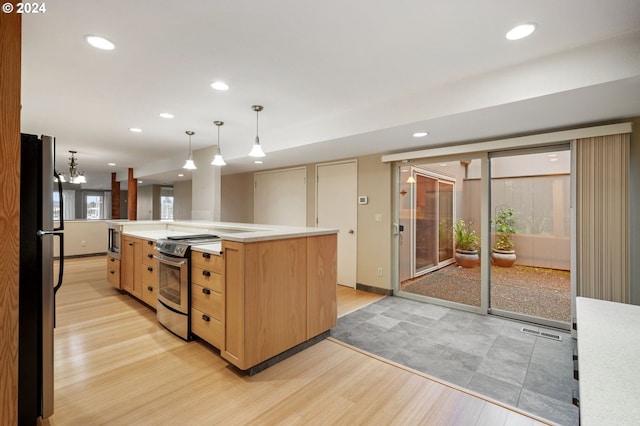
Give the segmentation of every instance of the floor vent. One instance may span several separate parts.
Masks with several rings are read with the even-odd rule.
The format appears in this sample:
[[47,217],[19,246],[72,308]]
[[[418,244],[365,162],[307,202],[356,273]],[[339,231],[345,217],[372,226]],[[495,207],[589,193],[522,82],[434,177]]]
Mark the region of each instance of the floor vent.
[[520,329],[523,333],[530,334],[536,336],[548,338],[553,340],[560,341],[562,340],[561,336],[554,334],[546,332],[542,332],[524,327]]

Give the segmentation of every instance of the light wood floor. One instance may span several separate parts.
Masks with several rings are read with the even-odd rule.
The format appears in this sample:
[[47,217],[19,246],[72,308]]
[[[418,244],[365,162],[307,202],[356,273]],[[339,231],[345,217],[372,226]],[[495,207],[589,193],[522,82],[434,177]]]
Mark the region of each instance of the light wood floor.
[[[65,282],[57,297],[57,316],[55,366],[55,413],[49,420],[49,425],[197,425],[232,424],[332,424],[511,425],[541,425],[539,421],[429,379],[424,376],[368,355],[328,339],[252,377],[245,376],[220,358],[216,350],[199,342],[184,342],[158,325],[154,312],[139,302],[109,287],[105,279],[105,257],[69,260],[65,261]],[[357,299],[369,304],[371,296],[342,288],[339,304],[352,306]]]

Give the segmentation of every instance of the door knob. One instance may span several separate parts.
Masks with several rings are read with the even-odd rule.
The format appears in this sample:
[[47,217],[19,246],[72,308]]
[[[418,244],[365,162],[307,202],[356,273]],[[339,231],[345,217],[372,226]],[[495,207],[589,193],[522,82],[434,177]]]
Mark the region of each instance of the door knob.
[[354,230],[352,229],[351,229],[347,232],[350,234],[354,234]]

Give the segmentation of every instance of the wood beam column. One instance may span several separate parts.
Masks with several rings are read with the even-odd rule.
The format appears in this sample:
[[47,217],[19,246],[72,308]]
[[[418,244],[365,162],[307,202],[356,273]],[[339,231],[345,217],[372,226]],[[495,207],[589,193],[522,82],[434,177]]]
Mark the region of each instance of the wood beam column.
[[116,173],[112,173],[111,176],[111,219],[120,219],[120,201],[121,197],[120,188],[120,182],[116,180]]
[[128,171],[128,220],[137,220],[137,179],[134,178],[134,174],[133,168],[129,168]]

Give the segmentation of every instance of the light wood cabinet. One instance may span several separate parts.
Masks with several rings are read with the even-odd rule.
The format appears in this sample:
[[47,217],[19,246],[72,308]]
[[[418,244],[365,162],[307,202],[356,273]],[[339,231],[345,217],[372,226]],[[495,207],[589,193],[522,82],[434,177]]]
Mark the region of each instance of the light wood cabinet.
[[225,342],[220,355],[242,370],[246,370],[327,331],[336,324],[337,312],[336,296],[337,274],[337,242],[335,234],[318,236],[243,243],[223,241],[225,284]]
[[141,296],[142,300],[150,306],[155,308],[157,304],[157,284],[158,262],[154,257],[155,251],[155,242],[151,240],[142,240],[142,277]]
[[222,256],[201,252],[194,250],[191,256],[191,332],[214,346],[222,350],[225,332],[224,275],[224,265]]
[[120,260],[115,258],[111,256],[107,256],[107,280],[114,288],[120,289],[121,287],[120,272],[121,274],[121,264]]
[[143,247],[148,241],[142,239],[129,236],[122,236],[122,249],[121,266],[122,270],[121,281],[121,288],[139,299],[142,299],[143,271],[146,267],[143,263]]

